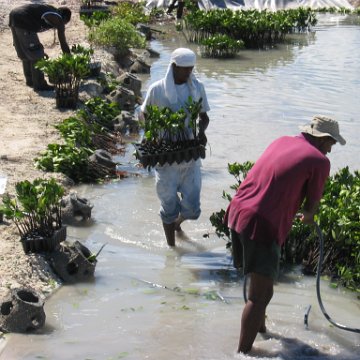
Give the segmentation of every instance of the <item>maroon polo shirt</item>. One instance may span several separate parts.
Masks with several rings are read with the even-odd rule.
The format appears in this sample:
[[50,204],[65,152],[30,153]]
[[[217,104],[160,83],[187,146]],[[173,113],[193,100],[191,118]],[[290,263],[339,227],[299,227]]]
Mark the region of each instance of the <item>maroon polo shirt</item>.
[[296,137],[284,136],[274,141],[264,152],[248,174],[230,203],[226,212],[225,221],[231,229],[246,236],[250,239],[264,243],[275,241],[280,245],[284,243],[292,225],[293,220],[305,198],[312,204],[320,200],[330,171],[330,160],[308,141],[301,133]]

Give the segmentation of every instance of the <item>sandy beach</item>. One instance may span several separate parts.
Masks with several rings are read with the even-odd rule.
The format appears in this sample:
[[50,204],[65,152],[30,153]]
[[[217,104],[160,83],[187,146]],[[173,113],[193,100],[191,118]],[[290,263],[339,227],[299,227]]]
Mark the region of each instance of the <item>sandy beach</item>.
[[[61,174],[45,173],[36,169],[33,162],[35,157],[46,148],[49,143],[59,142],[58,131],[54,128],[55,124],[72,115],[72,110],[59,111],[55,106],[54,92],[45,92],[37,93],[31,88],[25,85],[21,61],[17,58],[15,50],[12,44],[12,36],[8,24],[8,15],[11,9],[29,1],[18,1],[0,0],[0,51],[1,55],[0,64],[0,111],[2,115],[0,119],[0,174],[5,175],[7,179],[5,191],[13,195],[16,182],[27,180],[31,181],[37,178],[48,178],[53,177],[69,191],[72,182]],[[0,226],[0,296],[4,296],[10,289],[25,286],[31,287],[45,297],[49,295],[57,286],[56,278],[41,256],[35,254],[25,255],[15,225],[5,219]],[[73,12],[72,19],[66,27],[66,35],[69,45],[81,43],[86,45],[86,29],[78,14],[79,2],[75,0],[59,2],[52,0],[46,2],[55,6],[64,5],[70,7]],[[54,32],[50,30],[39,35],[47,53],[51,57],[55,57],[60,54],[61,50]]]

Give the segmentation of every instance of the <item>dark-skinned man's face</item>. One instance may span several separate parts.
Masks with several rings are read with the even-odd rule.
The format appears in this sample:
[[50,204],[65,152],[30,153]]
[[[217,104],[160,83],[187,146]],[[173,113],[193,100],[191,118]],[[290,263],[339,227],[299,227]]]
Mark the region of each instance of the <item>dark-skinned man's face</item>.
[[187,82],[192,72],[194,67],[193,66],[189,67],[182,67],[178,66],[175,64],[173,64],[173,71],[175,84],[177,84],[179,85]]
[[320,139],[321,141],[319,146],[319,150],[325,155],[328,153],[330,153],[332,148],[336,143],[336,142],[333,138],[329,137],[325,137]]

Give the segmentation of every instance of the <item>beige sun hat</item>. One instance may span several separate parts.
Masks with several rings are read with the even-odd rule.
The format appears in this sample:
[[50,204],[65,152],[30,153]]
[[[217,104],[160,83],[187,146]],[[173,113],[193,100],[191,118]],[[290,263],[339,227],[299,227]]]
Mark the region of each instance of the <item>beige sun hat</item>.
[[329,136],[331,137],[342,145],[346,145],[346,140],[340,135],[338,122],[332,118],[322,115],[315,115],[312,120],[310,124],[299,126],[300,130],[304,133],[306,133],[316,137],[322,137]]

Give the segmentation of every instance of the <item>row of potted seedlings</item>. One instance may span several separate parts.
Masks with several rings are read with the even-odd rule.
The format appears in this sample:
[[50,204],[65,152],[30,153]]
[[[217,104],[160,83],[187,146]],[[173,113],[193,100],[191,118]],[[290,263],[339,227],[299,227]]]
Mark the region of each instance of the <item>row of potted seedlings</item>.
[[[66,283],[73,283],[81,281],[86,281],[92,278],[94,274],[98,256],[103,247],[96,253],[92,253],[88,248],[77,241],[73,244],[65,242],[66,238],[66,227],[63,222],[62,212],[64,188],[54,180],[36,179],[32,182],[27,180],[16,183],[16,196],[11,196],[6,192],[3,197],[1,209],[6,219],[12,220],[17,227],[22,245],[25,253],[39,253],[43,255],[55,273]],[[41,328],[45,322],[44,300],[35,290],[29,287],[13,288],[10,293],[0,300],[0,332],[17,332],[26,333]]]
[[[7,193],[2,196],[1,215],[15,223],[25,253],[42,253],[59,276],[65,282],[85,281],[93,276],[97,258],[104,246],[95,254],[77,241],[72,244],[66,242],[66,227],[63,222],[64,190],[55,180],[36,179],[32,182],[25,180],[16,184],[16,193],[13,197]],[[98,98],[92,98],[76,114],[56,126],[64,139],[64,144],[49,144],[47,150],[36,159],[37,166],[43,170],[62,172],[77,182],[82,180],[95,181],[105,177],[114,175],[114,169],[89,160],[95,153],[100,145],[112,154],[122,153],[123,149],[120,136],[112,131],[114,127],[114,120],[121,112],[119,106],[113,102]],[[71,54],[64,54],[55,59],[41,59],[36,66],[48,76],[50,82],[55,85],[56,107],[61,108],[76,108],[78,104],[79,87],[82,80],[89,76],[98,76],[102,65],[92,61],[93,50],[75,44],[71,50]],[[44,303],[33,289],[27,288],[13,289],[10,296],[0,301],[0,331],[9,332],[26,332],[40,328],[45,323]],[[99,9],[101,1],[84,1],[85,8],[90,9],[94,5]],[[133,40],[120,44],[127,49],[133,45]],[[120,40],[126,37],[120,35]]]
[[145,168],[149,167],[150,168],[155,166],[158,164],[162,166],[167,163],[171,165],[175,162],[178,164],[184,161],[187,162],[200,158],[205,159],[206,151],[204,144],[200,144],[199,140],[189,140],[175,143],[165,141],[158,144],[145,143],[141,144],[134,144],[139,161]]
[[[111,160],[111,155],[119,154],[123,153],[122,136],[114,131],[114,119],[122,112],[117,103],[110,102],[99,97],[96,97],[88,100],[84,104],[84,108],[77,111],[75,115],[64,120],[55,126],[60,132],[63,142],[62,144],[48,144],[47,149],[43,152],[35,160],[36,167],[42,170],[50,172],[60,172],[66,175],[76,183],[83,182],[89,183],[101,181],[103,179],[116,177],[116,163]],[[98,150],[103,150],[109,159],[108,163],[96,161]]]

